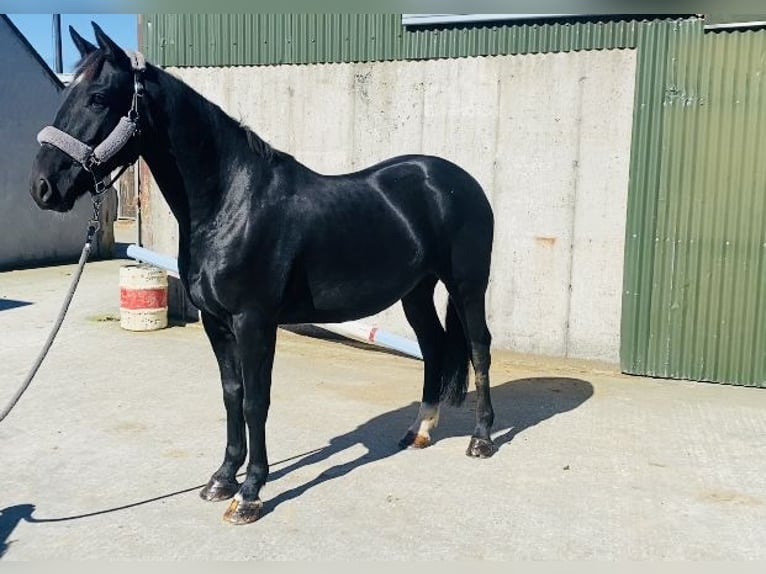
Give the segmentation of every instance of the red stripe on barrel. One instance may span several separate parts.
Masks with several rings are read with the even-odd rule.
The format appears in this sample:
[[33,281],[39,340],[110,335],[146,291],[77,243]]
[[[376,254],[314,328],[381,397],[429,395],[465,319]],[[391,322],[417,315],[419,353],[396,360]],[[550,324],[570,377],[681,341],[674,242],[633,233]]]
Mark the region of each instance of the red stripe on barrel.
[[143,309],[155,309],[167,307],[167,287],[157,288],[131,289],[122,287],[120,289],[120,307],[124,309],[134,310]]

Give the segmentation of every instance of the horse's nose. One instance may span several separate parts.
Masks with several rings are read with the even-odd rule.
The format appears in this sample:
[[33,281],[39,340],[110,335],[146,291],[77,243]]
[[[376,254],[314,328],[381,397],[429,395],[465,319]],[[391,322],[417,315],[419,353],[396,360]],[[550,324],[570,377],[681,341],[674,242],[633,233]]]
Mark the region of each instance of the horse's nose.
[[39,177],[33,182],[32,191],[33,197],[41,207],[49,206],[55,194],[53,188],[48,180],[44,177]]

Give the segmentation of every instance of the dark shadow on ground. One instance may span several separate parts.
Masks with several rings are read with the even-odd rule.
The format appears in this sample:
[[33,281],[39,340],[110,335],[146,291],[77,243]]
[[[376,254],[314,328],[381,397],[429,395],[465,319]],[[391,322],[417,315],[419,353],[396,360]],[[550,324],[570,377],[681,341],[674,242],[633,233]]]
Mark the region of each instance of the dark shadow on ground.
[[[297,469],[325,461],[333,455],[360,444],[368,451],[356,459],[327,469],[308,482],[281,493],[273,499],[264,502],[264,515],[283,503],[298,497],[312,488],[329,480],[343,476],[364,465],[384,459],[400,452],[398,442],[414,419],[418,409],[418,403],[412,403],[380,415],[340,436],[333,438],[327,446],[272,463],[269,481],[276,481]],[[503,446],[510,442],[520,433],[550,418],[577,408],[593,395],[593,386],[585,380],[570,378],[547,378],[542,377],[512,380],[492,387],[492,399],[496,415],[493,436],[499,451],[495,456],[503,456]],[[31,504],[22,504],[6,508],[0,512],[0,557],[7,547],[9,537],[21,519],[31,523],[60,522],[80,519],[127,509],[198,490],[205,485],[201,484],[112,508],[55,518],[35,518],[31,516],[35,507]],[[443,408],[439,426],[433,434],[435,442],[450,437],[465,437],[466,448],[474,425],[475,391],[470,391],[465,404],[458,408]],[[465,456],[460,452],[455,456]]]
[[17,300],[10,299],[0,298],[0,312],[16,308],[32,305],[32,302]]
[[35,506],[31,504],[21,504],[0,510],[0,558],[2,558],[13,541],[10,536],[19,523],[23,520],[30,521],[31,516],[35,509]]
[[[559,414],[575,409],[591,397],[594,391],[591,383],[580,379],[568,378],[529,378],[509,381],[492,387],[492,400],[495,412],[493,439],[500,452],[494,456],[502,456],[502,447],[523,431]],[[398,441],[412,422],[417,413],[418,403],[412,404],[376,417],[353,430],[331,440],[329,445],[287,466],[271,472],[268,480],[275,481],[296,469],[321,462],[340,452],[359,444],[367,448],[367,453],[352,461],[329,468],[307,483],[284,492],[272,499],[264,502],[264,515],[280,504],[298,497],[310,489],[329,480],[342,476],[361,466],[389,457],[400,451]],[[468,393],[465,404],[458,408],[443,407],[438,428],[432,434],[435,441],[453,437],[465,437],[465,448],[475,423],[475,391]]]

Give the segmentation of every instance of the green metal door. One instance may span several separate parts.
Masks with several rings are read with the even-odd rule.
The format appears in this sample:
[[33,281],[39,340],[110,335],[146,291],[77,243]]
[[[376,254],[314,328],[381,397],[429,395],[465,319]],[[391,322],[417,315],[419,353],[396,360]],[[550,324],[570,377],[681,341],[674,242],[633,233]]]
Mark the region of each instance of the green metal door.
[[633,139],[624,278],[621,353],[622,369],[628,373],[766,387],[766,132],[766,31],[703,32],[702,21],[685,21],[652,32],[656,37],[640,44],[640,66]]

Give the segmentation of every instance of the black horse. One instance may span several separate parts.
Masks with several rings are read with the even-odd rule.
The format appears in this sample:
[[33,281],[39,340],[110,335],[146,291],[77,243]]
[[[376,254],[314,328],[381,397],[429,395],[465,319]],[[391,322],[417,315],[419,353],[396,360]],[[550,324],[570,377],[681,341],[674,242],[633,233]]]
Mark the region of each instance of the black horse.
[[[438,421],[439,403],[460,404],[466,395],[469,361],[473,364],[477,394],[476,425],[467,450],[468,456],[489,457],[496,451],[490,435],[494,415],[489,395],[490,337],[485,314],[485,292],[488,284],[493,234],[493,214],[482,188],[467,172],[443,158],[419,155],[396,157],[355,173],[335,176],[320,175],[270,145],[178,79],[151,64],[137,68],[134,60],[94,24],[97,47],[69,29],[82,58],[53,126],[92,148],[105,140],[127,115],[139,130],[108,160],[78,163],[56,146],[44,142],[35,159],[31,179],[31,194],[40,208],[66,211],[100,179],[118,167],[144,158],[179,224],[179,271],[188,295],[201,312],[204,327],[219,365],[227,420],[227,442],[223,462],[200,494],[206,501],[234,498],[224,516],[230,523],[256,521],[262,505],[258,495],[269,473],[265,436],[277,326],[281,324],[341,322],[374,314],[401,300],[407,319],[416,333],[425,360],[421,410],[401,442],[402,446],[425,447]],[[450,293],[444,328],[439,320],[432,296],[439,279]],[[250,454],[245,481],[240,485],[235,478],[247,455],[246,428],[249,434]]]

